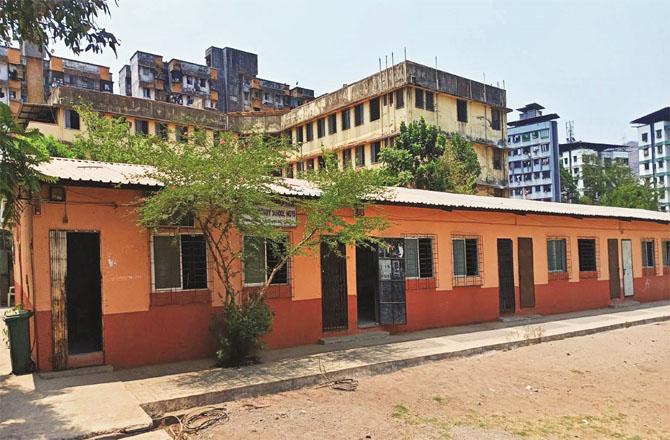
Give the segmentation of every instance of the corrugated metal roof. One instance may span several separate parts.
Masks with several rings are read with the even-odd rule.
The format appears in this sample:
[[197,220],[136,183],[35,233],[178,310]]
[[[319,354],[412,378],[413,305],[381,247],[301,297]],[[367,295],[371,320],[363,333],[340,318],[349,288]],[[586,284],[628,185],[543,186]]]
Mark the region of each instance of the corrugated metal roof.
[[[383,196],[373,199],[378,202],[449,209],[481,210],[583,217],[595,217],[643,220],[670,223],[670,213],[637,209],[523,200],[460,194],[391,187]],[[147,166],[58,158],[53,158],[50,163],[40,165],[39,170],[45,174],[62,180],[117,185],[137,185],[151,187],[160,187],[162,183],[146,175],[153,169]],[[280,195],[310,197],[318,197],[321,193],[319,189],[306,180],[286,178],[283,185],[273,185],[271,189]]]
[[151,167],[140,165],[113,163],[85,160],[61,158],[53,158],[50,162],[39,165],[38,170],[44,174],[61,180],[116,185],[135,185],[153,187],[159,187],[163,185],[160,182],[148,176],[152,169]]

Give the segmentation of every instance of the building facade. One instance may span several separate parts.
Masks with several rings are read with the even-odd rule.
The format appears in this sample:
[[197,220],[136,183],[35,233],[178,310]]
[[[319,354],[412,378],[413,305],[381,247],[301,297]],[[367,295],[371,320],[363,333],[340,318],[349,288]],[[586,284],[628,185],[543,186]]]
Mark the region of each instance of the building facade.
[[[320,338],[358,333],[375,327],[395,333],[489,321],[508,314],[551,314],[606,307],[612,302],[633,299],[639,301],[670,300],[670,214],[641,210],[504,199],[395,188],[377,204],[367,205],[361,215],[393,219],[379,235],[389,245],[375,249],[344,246],[338,256],[321,249],[290,259],[285,276],[278,277],[267,293],[267,300],[275,315],[272,330],[264,339],[273,348],[316,343]],[[221,310],[221,285],[208,263],[206,247],[198,229],[186,226],[151,231],[140,228],[136,201],[144,192],[159,189],[161,184],[146,176],[143,166],[55,158],[39,169],[57,180],[44,187],[41,203],[27,205],[15,236],[15,278],[17,297],[34,315],[31,323],[33,356],[40,371],[104,364],[120,368],[213,356],[215,345],[209,330],[210,317]],[[235,285],[238,290],[254,289],[259,273],[256,265],[245,267],[241,261]],[[291,178],[285,183],[296,198],[315,194],[307,182]],[[305,214],[297,211],[296,222],[285,227],[289,240],[300,240]],[[381,284],[394,282],[393,297]],[[255,261],[269,256],[249,255]],[[240,249],[246,237],[238,237]],[[342,212],[345,219],[355,213]]]
[[535,102],[517,110],[521,112],[519,120],[508,123],[509,127],[507,138],[507,143],[509,151],[508,159],[510,198],[560,202],[561,199],[560,182],[559,146],[557,124],[558,115],[554,113],[545,115],[542,114],[543,107]]
[[427,123],[438,127],[448,133],[458,133],[472,141],[482,170],[478,184],[478,192],[498,196],[507,196],[506,155],[506,95],[505,90],[409,61],[405,61],[305,104],[282,115],[282,129],[301,148],[293,163],[283,174],[288,177],[297,176],[304,170],[318,169],[323,161],[323,150],[335,151],[341,166],[368,167],[378,166],[380,149],[391,144],[400,131],[400,125],[424,118]]
[[659,209],[670,212],[670,107],[666,107],[630,122],[637,126],[639,146],[639,175],[641,180],[650,182],[659,192]]
[[561,156],[561,166],[569,171],[571,175],[575,180],[579,192],[582,196],[584,191],[583,170],[584,161],[593,158],[604,163],[611,162],[617,162],[630,167],[634,174],[638,175],[637,163],[638,149],[637,145],[625,145],[585,142],[584,141],[577,141],[558,145]]

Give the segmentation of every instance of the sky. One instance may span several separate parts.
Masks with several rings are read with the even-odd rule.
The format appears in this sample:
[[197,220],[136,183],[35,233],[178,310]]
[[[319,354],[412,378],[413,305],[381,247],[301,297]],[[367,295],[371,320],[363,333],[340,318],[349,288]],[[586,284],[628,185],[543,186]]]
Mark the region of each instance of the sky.
[[[574,120],[575,139],[586,141],[616,143],[637,139],[629,121],[670,104],[668,81],[670,70],[670,3],[666,0],[506,0],[436,1],[424,0],[342,0],[332,1],[188,0],[118,0],[118,6],[111,5],[111,17],[106,17],[99,22],[121,40],[117,58],[110,49],[101,54],[86,53],[79,55],[80,60],[110,66],[116,82],[120,69],[136,50],[160,54],[166,62],[173,58],[204,64],[205,49],[211,46],[231,47],[259,54],[259,77],[314,89],[318,96],[379,71],[379,59],[390,64],[392,52],[396,62],[403,58],[405,49],[409,60],[432,66],[451,73],[506,88],[508,108],[515,109],[531,102],[537,102],[546,107],[545,113],[558,113],[561,142],[565,137],[565,123]],[[57,56],[74,57],[61,43],[50,46]],[[518,119],[518,111],[508,113],[508,120]]]

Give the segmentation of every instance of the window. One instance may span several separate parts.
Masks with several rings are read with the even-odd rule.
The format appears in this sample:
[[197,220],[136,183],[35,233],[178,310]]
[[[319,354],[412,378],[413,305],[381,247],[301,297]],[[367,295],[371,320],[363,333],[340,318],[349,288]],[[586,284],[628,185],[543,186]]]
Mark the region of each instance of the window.
[[479,263],[478,240],[477,238],[452,238],[453,256],[453,265],[454,275],[458,277],[475,276],[479,276]]
[[424,91],[421,89],[415,88],[415,107],[418,108],[423,109],[425,105],[424,104]]
[[313,140],[313,123],[309,122],[311,123],[306,124],[306,141],[309,142]]
[[305,162],[305,169],[309,171],[315,170],[314,169],[314,159],[307,159]]
[[501,128],[501,111],[498,109],[492,109],[491,112],[491,128],[494,130],[500,130]]
[[548,269],[550,273],[554,273],[567,272],[567,239],[547,239]]
[[468,122],[468,120],[467,101],[463,100],[457,100],[457,120],[460,122]]
[[80,118],[78,113],[74,110],[69,110],[65,110],[65,127],[69,129],[80,130]]
[[641,138],[642,142],[648,142],[648,133],[642,133]]
[[[243,242],[244,264],[244,285],[257,285],[265,283],[272,270],[276,267],[285,255],[286,251],[286,242],[269,240],[261,237],[245,236]],[[285,264],[280,270],[276,272],[271,284],[288,284],[288,264]]]
[[663,243],[662,244],[663,266],[666,268],[670,268],[670,240],[669,240],[661,242]]
[[425,109],[429,111],[435,111],[434,97],[434,93],[432,92],[426,91],[425,94]]
[[374,121],[380,119],[380,101],[378,97],[374,98],[369,101],[370,113],[370,121]]
[[202,234],[181,234],[176,236],[170,235],[156,235],[152,237],[154,289],[158,291],[170,289],[174,290],[207,289],[207,275],[206,244]]
[[292,164],[291,164],[287,167],[286,172],[286,177],[291,178],[295,177],[294,176],[294,168]]
[[347,149],[343,150],[343,166],[344,168],[353,166],[352,165],[352,153],[351,149]]
[[135,123],[135,130],[136,134],[147,135],[149,134],[149,125],[148,121],[144,120],[136,120]]
[[325,119],[323,118],[317,120],[317,137],[320,138],[324,137],[325,133]]
[[182,141],[186,141],[188,137],[188,127],[184,126],[177,126],[176,129],[175,135],[176,141],[180,142]]
[[493,168],[496,170],[501,170],[502,168],[502,153],[500,150],[496,149],[493,152]]
[[407,278],[433,278],[433,263],[432,238],[405,238],[405,266]]
[[655,253],[654,244],[655,244],[653,239],[646,239],[642,241],[642,265],[643,269],[655,269]]
[[661,129],[657,129],[656,132],[656,139],[661,139],[662,137],[662,131]]
[[166,124],[164,123],[157,123],[156,128],[156,134],[159,138],[163,139],[167,139],[168,135],[168,128]]
[[355,106],[354,111],[354,117],[355,121],[354,122],[355,126],[359,126],[363,124],[364,122],[364,109],[363,104],[359,104]]
[[331,134],[335,134],[337,131],[337,116],[336,114],[332,114],[328,116],[328,133]]
[[143,97],[146,98],[151,98],[151,89],[147,88],[142,88],[143,92]]
[[343,131],[349,129],[351,125],[350,117],[350,113],[351,113],[350,109],[346,109],[341,112],[341,126]]
[[522,141],[522,142],[526,142],[530,141],[530,134],[528,131],[527,133],[523,133],[521,137]]
[[303,138],[303,126],[300,126],[296,128],[296,142],[298,143],[302,143],[304,139]]
[[531,131],[532,139],[538,139],[539,135],[538,131],[533,131],[532,133]]
[[381,143],[382,142],[378,141],[377,142],[373,142],[371,145],[371,163],[378,163],[379,161],[379,156],[381,148]]
[[399,109],[404,107],[404,89],[400,89],[395,92],[395,105],[396,109]]
[[356,165],[357,167],[361,167],[365,166],[365,148],[362,144],[361,146],[356,147]]
[[579,264],[579,268],[580,272],[597,272],[596,239],[578,239]]
[[540,130],[540,136],[542,139],[546,139],[550,137],[550,130],[548,129],[542,129],[544,130]]
[[318,156],[317,158],[318,168],[320,169],[324,169],[326,168],[326,164],[325,159],[323,156]]

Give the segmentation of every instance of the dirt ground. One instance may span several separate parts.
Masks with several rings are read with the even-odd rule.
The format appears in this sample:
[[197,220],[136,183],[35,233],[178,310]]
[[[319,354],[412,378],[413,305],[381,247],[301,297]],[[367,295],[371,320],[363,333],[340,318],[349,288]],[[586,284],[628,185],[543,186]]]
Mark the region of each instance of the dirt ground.
[[385,375],[360,378],[357,391],[340,391],[329,388],[313,388],[228,403],[229,422],[199,433],[197,439],[427,439],[442,438],[465,439],[514,439],[518,438],[579,439],[670,439],[670,323],[665,322],[530,346],[503,352],[494,352],[474,357],[435,362]]

